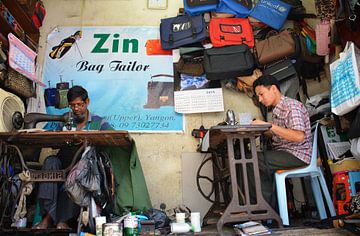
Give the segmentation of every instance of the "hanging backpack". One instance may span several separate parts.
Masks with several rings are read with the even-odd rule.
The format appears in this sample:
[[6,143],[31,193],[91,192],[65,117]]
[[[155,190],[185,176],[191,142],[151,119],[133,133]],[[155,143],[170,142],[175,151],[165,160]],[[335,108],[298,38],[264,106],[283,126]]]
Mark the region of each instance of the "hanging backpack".
[[219,2],[219,0],[184,0],[184,11],[190,15],[199,15],[205,12],[208,12],[215,11],[216,8]]

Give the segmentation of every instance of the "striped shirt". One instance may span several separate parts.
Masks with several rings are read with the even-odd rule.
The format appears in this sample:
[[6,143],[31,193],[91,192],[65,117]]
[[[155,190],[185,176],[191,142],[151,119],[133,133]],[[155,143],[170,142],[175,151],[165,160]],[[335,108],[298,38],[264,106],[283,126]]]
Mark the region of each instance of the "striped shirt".
[[304,105],[300,102],[294,99],[283,96],[282,95],[280,101],[273,110],[272,119],[272,124],[282,127],[294,130],[304,131],[305,133],[304,141],[300,143],[288,141],[277,135],[273,134],[272,139],[273,150],[280,150],[288,152],[292,154],[299,159],[308,164],[310,163],[311,156],[312,150],[312,141],[311,128],[309,116],[307,111]]

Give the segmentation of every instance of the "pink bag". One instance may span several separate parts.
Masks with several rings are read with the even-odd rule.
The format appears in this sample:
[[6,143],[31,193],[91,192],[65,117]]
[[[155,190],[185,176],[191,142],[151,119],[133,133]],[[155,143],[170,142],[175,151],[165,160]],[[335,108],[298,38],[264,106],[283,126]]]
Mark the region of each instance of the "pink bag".
[[323,20],[317,24],[315,29],[316,37],[316,54],[320,56],[325,56],[329,54],[329,47],[330,39],[329,35],[330,31],[330,22],[327,20]]

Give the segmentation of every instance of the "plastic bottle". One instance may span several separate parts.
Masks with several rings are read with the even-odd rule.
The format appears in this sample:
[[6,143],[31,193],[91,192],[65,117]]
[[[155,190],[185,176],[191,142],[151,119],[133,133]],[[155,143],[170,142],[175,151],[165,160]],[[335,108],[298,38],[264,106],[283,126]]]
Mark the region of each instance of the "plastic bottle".
[[190,231],[191,230],[193,230],[193,227],[186,223],[172,223],[170,224],[171,228],[171,232],[174,233],[186,233]]
[[201,232],[200,214],[200,213],[201,212],[191,212],[191,225],[193,228],[193,232]]
[[127,216],[124,220],[124,236],[133,236],[138,235],[138,218],[135,216]]

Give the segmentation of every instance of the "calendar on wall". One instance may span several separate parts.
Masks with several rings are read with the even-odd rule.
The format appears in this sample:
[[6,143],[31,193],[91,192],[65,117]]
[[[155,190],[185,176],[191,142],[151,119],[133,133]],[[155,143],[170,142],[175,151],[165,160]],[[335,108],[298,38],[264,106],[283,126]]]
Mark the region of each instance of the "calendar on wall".
[[37,54],[33,51],[15,36],[11,33],[8,35],[9,43],[9,64],[12,68],[28,78],[39,84],[43,86],[45,86],[42,82],[37,79],[35,66],[36,64],[35,62]]
[[223,98],[222,88],[214,88],[210,89],[202,89],[182,91],[175,91],[174,94],[175,111],[179,113],[193,113],[216,112],[220,112],[224,111],[224,107]]

